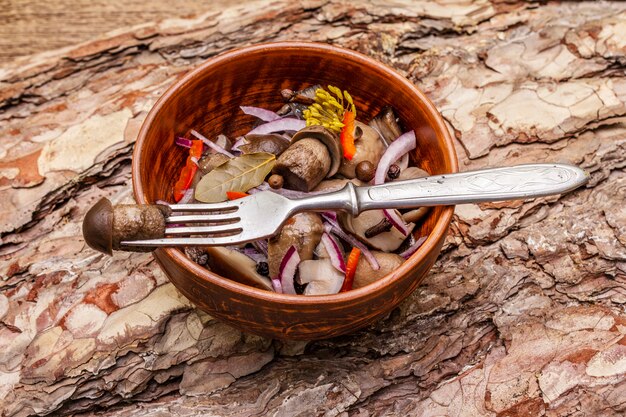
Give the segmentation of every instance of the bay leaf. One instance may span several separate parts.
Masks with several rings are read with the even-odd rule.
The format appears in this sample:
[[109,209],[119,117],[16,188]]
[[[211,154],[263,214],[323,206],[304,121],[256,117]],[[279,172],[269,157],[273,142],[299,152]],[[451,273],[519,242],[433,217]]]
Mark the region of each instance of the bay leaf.
[[274,154],[263,152],[246,154],[233,158],[214,169],[201,178],[195,189],[195,199],[207,203],[221,202],[227,200],[226,192],[231,191],[246,192],[250,189],[259,186],[272,169],[276,162],[276,158]]

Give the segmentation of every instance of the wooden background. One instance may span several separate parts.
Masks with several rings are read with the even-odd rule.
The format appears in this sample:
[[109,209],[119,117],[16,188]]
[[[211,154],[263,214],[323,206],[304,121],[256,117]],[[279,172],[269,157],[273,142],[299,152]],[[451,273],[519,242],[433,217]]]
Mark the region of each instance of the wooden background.
[[[0,68],[0,405],[1,415],[126,415],[331,416],[623,416],[626,412],[626,101],[626,2],[576,2],[360,0],[349,4],[338,0],[276,1],[239,3],[192,18],[126,27],[81,44],[5,62]],[[462,170],[526,162],[567,161],[591,171],[591,183],[575,193],[530,201],[458,206],[442,255],[421,287],[386,319],[356,334],[327,341],[286,344],[240,333],[197,310],[172,287],[149,254],[105,257],[85,247],[79,226],[87,208],[103,195],[117,203],[131,201],[129,166],[133,142],[147,111],[167,86],[197,64],[224,50],[257,42],[290,39],[315,40],[352,48],[394,66],[425,91],[441,111],[454,134]]]
[[110,31],[120,29],[147,22],[165,19],[192,17],[210,10],[220,10],[234,4],[240,4],[246,1],[220,0],[177,0],[173,1],[159,0],[0,0],[0,62],[7,62],[16,57],[51,50],[89,40]]

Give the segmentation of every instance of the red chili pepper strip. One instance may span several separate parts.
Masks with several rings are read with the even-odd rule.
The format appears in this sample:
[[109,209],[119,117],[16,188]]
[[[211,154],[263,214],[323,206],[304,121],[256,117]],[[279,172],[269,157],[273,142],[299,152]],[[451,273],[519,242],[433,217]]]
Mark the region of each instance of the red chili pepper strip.
[[249,194],[244,192],[232,191],[227,191],[226,193],[228,200],[234,200],[245,197],[249,196]]
[[176,202],[180,201],[184,195],[186,190],[190,187],[194,177],[198,168],[197,164],[191,159],[193,157],[198,159],[202,156],[203,144],[201,140],[192,140],[192,145],[189,150],[189,154],[185,165],[182,169],[178,180],[174,186],[173,194]]
[[346,271],[344,281],[340,292],[345,292],[351,290],[353,286],[354,278],[358,264],[359,259],[361,254],[361,250],[357,247],[353,247],[348,257],[346,265]]
[[340,138],[341,143],[343,151],[343,155],[346,159],[351,160],[356,152],[356,147],[354,141],[355,120],[355,116],[354,112],[350,111],[346,111],[344,114],[343,121],[344,126],[341,131]]

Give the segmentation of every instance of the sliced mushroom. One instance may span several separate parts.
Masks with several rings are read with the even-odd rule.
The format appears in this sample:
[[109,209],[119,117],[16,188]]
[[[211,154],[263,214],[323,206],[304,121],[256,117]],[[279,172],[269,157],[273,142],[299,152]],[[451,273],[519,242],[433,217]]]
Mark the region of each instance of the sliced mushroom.
[[318,186],[313,189],[314,192],[323,191],[329,192],[338,190],[342,188],[349,182],[353,183],[356,186],[362,186],[363,182],[355,178],[356,179],[333,179],[325,180],[319,183]]
[[249,153],[264,152],[271,153],[278,156],[284,152],[289,147],[290,143],[285,137],[277,134],[266,134],[258,135],[255,134],[251,135],[246,135],[245,138],[248,143],[247,143],[238,147],[245,154]]
[[364,257],[360,257],[354,277],[353,289],[360,288],[371,283],[376,281],[394,271],[406,260],[397,254],[376,251],[372,251],[371,253],[373,254],[381,268],[377,270],[372,269],[370,264]]
[[397,181],[413,179],[429,176],[429,173],[422,169],[417,167],[408,167],[401,171],[399,175],[394,181]]
[[361,129],[362,133],[361,137],[355,140],[356,151],[351,160],[343,159],[338,173],[348,178],[356,178],[356,168],[359,163],[367,160],[376,166],[385,150],[385,145],[381,139],[379,134],[372,128],[358,121],[357,120],[355,129]]
[[[232,148],[232,144],[230,139],[225,135],[223,134],[219,134],[221,135],[218,135],[215,141],[215,144],[228,151]],[[216,152],[216,151],[210,148],[208,152]]]
[[120,246],[121,241],[126,241],[161,238],[165,235],[165,217],[168,213],[168,207],[157,205],[119,205],[113,206],[108,199],[102,198],[86,213],[83,223],[83,235],[86,243],[92,248],[106,254],[112,255],[112,250],[121,250],[141,252],[149,252],[155,248]]
[[[424,177],[430,175],[426,171],[420,168],[416,167],[407,167],[406,169],[402,170],[399,176],[395,181],[414,179]],[[409,223],[413,222],[414,223],[420,220],[429,212],[430,208],[428,207],[418,207],[420,208],[413,209],[402,214],[402,218],[403,218],[405,222]]]
[[370,124],[382,137],[386,144],[389,144],[399,137],[402,133],[393,110],[390,106],[385,106],[372,120]]
[[209,153],[201,158],[198,162],[198,166],[200,171],[202,175],[206,175],[206,174],[224,163],[230,159],[229,157],[221,153]]
[[273,292],[273,288],[270,279],[259,274],[256,269],[256,262],[246,255],[235,250],[223,247],[207,247],[206,250],[209,255],[209,265],[212,271],[242,283]]
[[321,240],[320,243],[319,243],[314,251],[314,256],[318,259],[326,259],[330,258],[330,256],[325,246]]
[[411,210],[407,212],[402,214],[402,217],[405,222],[409,223],[413,223],[417,222],[423,218],[424,218],[427,213],[429,212],[430,208],[428,207],[419,207],[419,208]]
[[[383,232],[371,237],[366,237],[366,232],[373,227],[377,225],[386,218],[382,210],[370,210],[362,212],[359,216],[353,216],[346,213],[338,213],[338,219],[341,225],[349,232],[363,242],[375,249],[387,252],[391,252],[397,249],[407,237],[393,226],[389,231]],[[407,225],[410,233],[415,225],[412,223]]]
[[324,232],[323,224],[319,215],[309,212],[304,212],[296,215],[289,219],[278,234],[269,240],[268,249],[268,258],[270,277],[277,277],[279,272],[281,262],[290,247],[294,245],[297,249],[301,260],[309,260],[313,258],[314,250],[320,242],[322,233]]
[[303,294],[306,295],[316,295],[335,294],[340,291],[344,280],[344,275],[332,266],[330,259],[326,258],[327,259],[311,260],[302,261],[299,265],[298,283],[303,284],[307,284]]

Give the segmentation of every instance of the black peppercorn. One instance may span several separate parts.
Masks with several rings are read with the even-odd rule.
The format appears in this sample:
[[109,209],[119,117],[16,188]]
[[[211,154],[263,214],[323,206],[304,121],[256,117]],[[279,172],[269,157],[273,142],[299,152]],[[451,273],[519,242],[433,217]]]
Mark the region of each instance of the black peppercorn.
[[269,274],[269,266],[267,262],[261,261],[256,264],[256,272],[260,275],[264,276],[268,276]]
[[399,166],[395,164],[392,164],[389,168],[388,172],[387,173],[388,178],[392,180],[396,179],[399,177],[401,170]]

